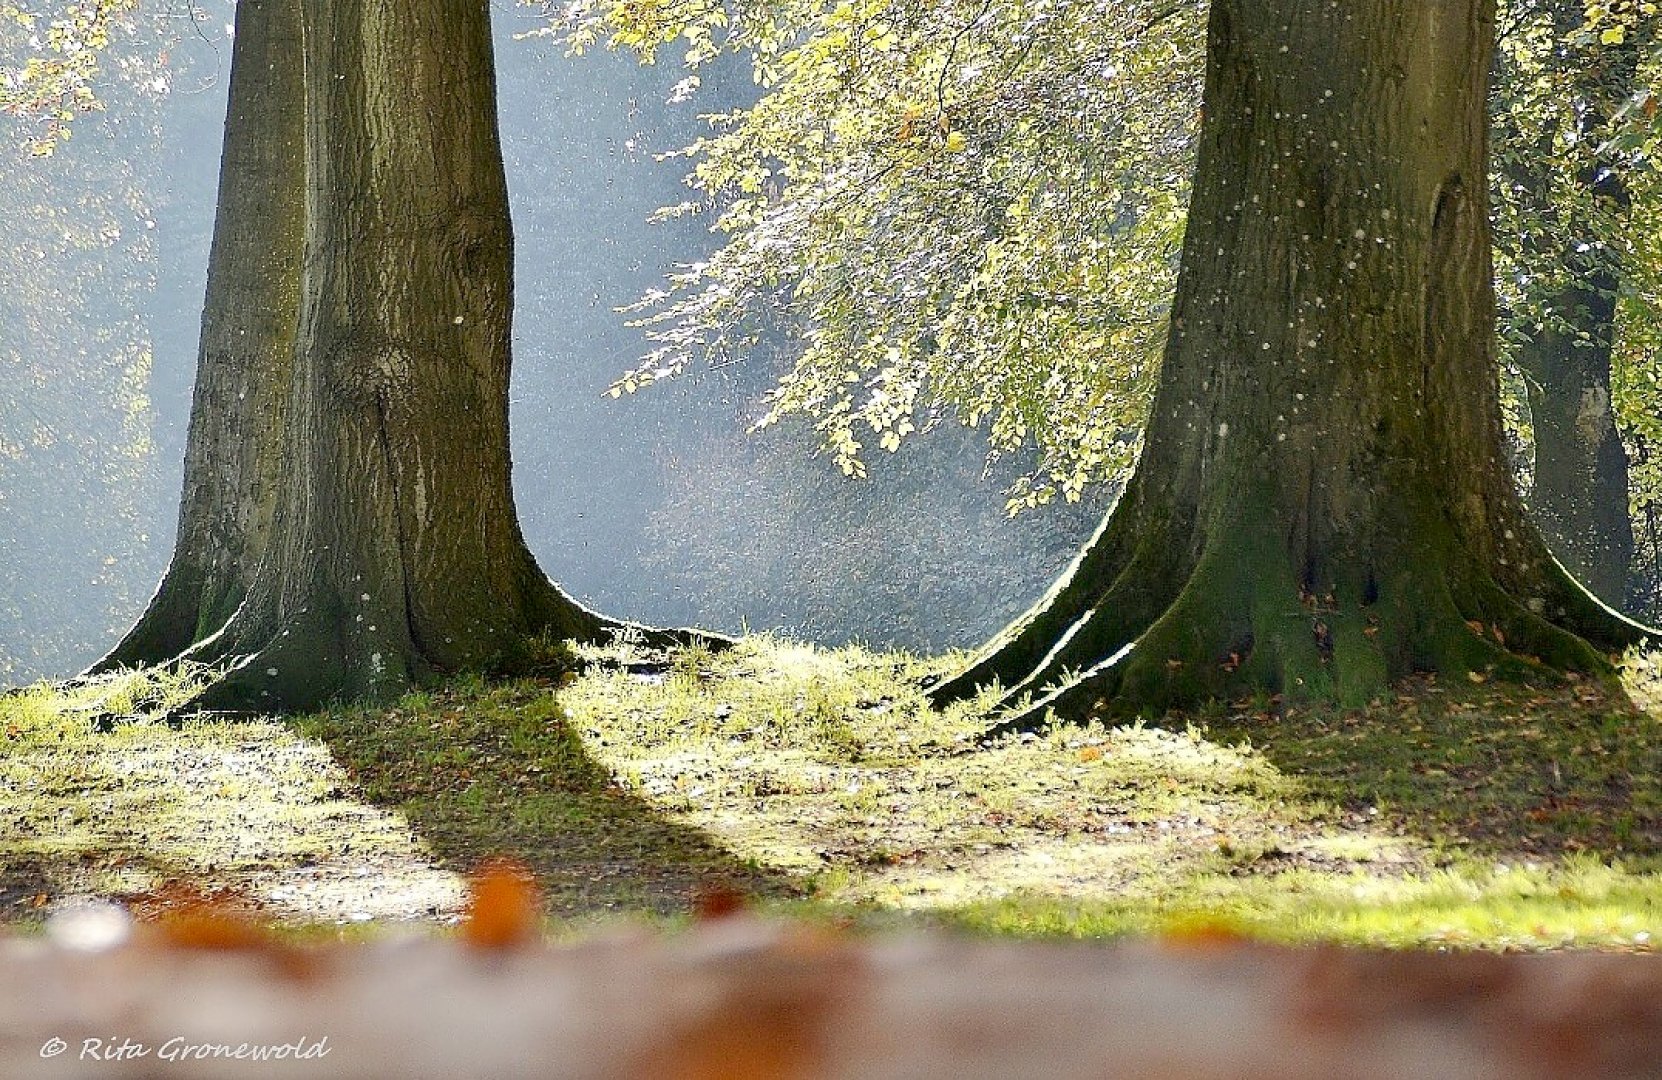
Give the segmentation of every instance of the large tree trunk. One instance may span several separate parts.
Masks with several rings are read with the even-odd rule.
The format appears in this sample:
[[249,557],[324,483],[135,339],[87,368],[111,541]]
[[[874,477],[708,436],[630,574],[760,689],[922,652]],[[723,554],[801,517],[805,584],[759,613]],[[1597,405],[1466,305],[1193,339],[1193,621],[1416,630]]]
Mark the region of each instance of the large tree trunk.
[[184,486],[173,558],[164,579],[138,622],[93,670],[167,661],[223,626],[246,595],[266,542],[281,469],[282,432],[299,306],[299,274],[305,222],[304,127],[299,0],[242,0],[238,5],[218,198],[185,463]]
[[510,490],[508,428],[509,329],[512,301],[512,243],[506,185],[497,133],[493,58],[487,0],[304,0],[306,198],[308,207],[300,315],[285,435],[286,470],[269,547],[245,603],[225,629],[198,649],[200,656],[239,656],[234,672],[208,692],[212,706],[308,707],[333,696],[384,696],[436,672],[489,667],[539,630],[565,637],[594,637],[603,621],[566,598],[539,570],[521,538]]
[[1487,213],[1486,86],[1494,39],[1493,0],[1214,0],[1209,26],[1204,122],[1166,358],[1136,474],[1101,531],[1052,593],[934,696],[944,702],[997,680],[1017,705],[1029,690],[1041,695],[1008,724],[1085,715],[1107,704],[1153,710],[1258,691],[1362,703],[1411,670],[1524,673],[1541,666],[1602,673],[1609,662],[1599,650],[1639,639],[1643,631],[1600,604],[1557,565],[1524,514],[1503,453],[1494,358],[1494,315]]
[[[248,472],[228,471],[231,487],[187,487],[184,519],[205,516],[238,527],[228,569],[205,591],[197,576],[181,580],[178,612],[196,612],[189,624],[170,607],[155,621],[167,631],[158,645],[126,648],[124,659],[158,659],[183,642],[185,660],[224,663],[228,671],[194,704],[213,709],[301,709],[339,697],[384,697],[435,674],[511,666],[532,636],[592,639],[620,626],[571,601],[538,568],[521,537],[511,493],[508,429],[509,332],[512,302],[512,236],[497,124],[488,0],[294,0],[304,48],[293,52],[295,23],[269,33],[267,55],[239,40],[238,63],[303,73],[299,87],[285,83],[230,117],[227,146],[251,145],[243,124],[277,123],[269,114],[303,104],[303,169],[290,169],[281,241],[234,236],[265,211],[239,202],[251,162],[226,158],[226,246],[215,245],[217,280],[268,284],[276,297],[257,352],[244,364],[207,349],[192,431],[192,459],[205,474],[241,454]],[[220,533],[181,532],[181,560],[192,566],[213,556]],[[277,263],[295,220],[302,224],[303,266]],[[243,313],[220,307],[205,320],[218,333]],[[270,376],[273,396],[256,405],[241,394]],[[252,298],[227,286],[209,306]],[[262,24],[275,5],[247,5]],[[207,637],[214,616],[230,619]]]

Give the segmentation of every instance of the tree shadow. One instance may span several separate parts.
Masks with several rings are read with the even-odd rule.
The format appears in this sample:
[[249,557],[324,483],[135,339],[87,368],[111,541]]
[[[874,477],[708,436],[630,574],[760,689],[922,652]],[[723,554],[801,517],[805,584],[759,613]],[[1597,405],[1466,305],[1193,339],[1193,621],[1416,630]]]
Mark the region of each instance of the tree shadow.
[[1662,857],[1662,729],[1619,686],[1591,679],[1536,686],[1495,681],[1484,685],[1442,684],[1424,675],[1400,684],[1392,700],[1353,710],[1232,708],[1225,718],[1207,723],[1209,737],[1221,741],[1249,740],[1271,763],[1318,795],[1352,812],[1381,816],[1408,832],[1479,853],[1548,856],[1582,852],[1644,858]]
[[569,727],[548,682],[522,681],[485,687],[465,682],[408,698],[392,707],[342,709],[299,720],[300,733],[325,743],[355,783],[357,797],[403,816],[432,854],[447,868],[466,872],[488,859],[504,857],[523,863],[535,875],[549,913],[563,917],[632,912],[672,915],[688,911],[706,891],[723,891],[759,897],[800,895],[802,884],[783,873],[737,858],[702,830],[678,822],[618,785]]

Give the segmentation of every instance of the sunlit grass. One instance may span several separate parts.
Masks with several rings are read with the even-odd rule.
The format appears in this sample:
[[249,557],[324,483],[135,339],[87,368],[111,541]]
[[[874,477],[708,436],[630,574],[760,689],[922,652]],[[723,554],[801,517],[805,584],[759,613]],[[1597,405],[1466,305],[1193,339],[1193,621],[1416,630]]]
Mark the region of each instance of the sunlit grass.
[[657,668],[615,655],[561,693],[573,723],[596,755],[627,787],[666,812],[706,830],[738,854],[803,875],[820,905],[866,913],[896,909],[1004,933],[1086,935],[1154,932],[1178,918],[1217,919],[1265,936],[1403,945],[1647,947],[1662,892],[1652,868],[1662,836],[1658,802],[1662,747],[1655,723],[1594,682],[1553,687],[1406,685],[1399,697],[1364,710],[1272,714],[1269,700],[1167,718],[1160,726],[1065,727],[980,749],[975,741],[987,723],[974,704],[936,713],[925,708],[917,684],[927,664],[905,655],[825,650],[751,637],[726,654],[690,653]]
[[942,913],[947,922],[983,933],[1024,937],[1144,935],[1198,924],[1224,927],[1244,934],[1291,943],[1328,942],[1370,946],[1511,949],[1593,948],[1651,951],[1662,928],[1662,873],[1632,871],[1590,857],[1574,857],[1546,864],[1482,864],[1466,861],[1454,868],[1395,878],[1320,875],[1302,871],[1236,885],[1199,879],[1158,907],[1127,900],[1063,901],[1041,896],[1017,896]]
[[[170,882],[188,881],[203,889],[231,888],[281,914],[298,889],[329,892],[309,871],[347,859],[345,873],[368,866],[367,882],[385,885],[388,872],[431,877],[418,843],[405,822],[347,795],[348,779],[325,746],[298,737],[286,724],[268,720],[158,719],[192,695],[191,677],[125,672],[63,687],[38,686],[0,699],[0,919],[34,920],[49,903],[71,895],[138,896]],[[350,916],[357,906],[315,905],[317,917]]]
[[[36,902],[74,893],[133,895],[172,878],[241,890],[288,919],[433,918],[455,910],[456,872],[491,854],[512,854],[539,872],[552,914],[580,921],[618,915],[675,920],[711,882],[753,893],[766,908],[868,924],[930,923],[1001,935],[1093,937],[1156,933],[1197,922],[1280,940],[1430,947],[1647,949],[1662,926],[1662,738],[1656,720],[1592,680],[1542,687],[1414,681],[1366,709],[1282,711],[1269,699],[1226,704],[1148,724],[1067,726],[982,746],[985,701],[936,712],[926,707],[919,680],[941,661],[751,637],[728,650],[658,654],[625,643],[572,656],[550,649],[548,678],[499,684],[463,679],[381,707],[340,708],[292,722],[158,719],[190,694],[189,682],[128,673],[60,689],[42,687],[0,699],[0,916],[28,920]],[[1623,668],[1632,701],[1657,707],[1658,658],[1634,655]]]

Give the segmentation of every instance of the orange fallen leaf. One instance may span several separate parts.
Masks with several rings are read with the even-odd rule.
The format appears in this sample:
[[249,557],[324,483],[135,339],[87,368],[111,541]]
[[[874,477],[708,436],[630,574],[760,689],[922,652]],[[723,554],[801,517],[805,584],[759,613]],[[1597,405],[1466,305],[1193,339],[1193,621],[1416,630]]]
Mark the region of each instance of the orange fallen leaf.
[[140,920],[151,922],[150,940],[170,949],[248,953],[266,957],[282,975],[295,980],[307,980],[318,975],[317,954],[286,942],[238,906],[239,899],[227,893],[209,894],[179,883],[170,883],[147,895],[133,907]]
[[472,876],[466,915],[460,931],[463,941],[476,949],[506,949],[529,943],[537,937],[538,907],[536,894],[529,872],[520,864],[505,859],[483,864]]
[[270,933],[230,909],[204,904],[165,912],[156,924],[161,940],[171,947],[215,951],[264,951],[276,944],[275,939]]
[[1251,943],[1252,939],[1237,926],[1216,917],[1196,916],[1175,919],[1166,925],[1160,933],[1160,941],[1169,947],[1187,951],[1228,951],[1240,948]]

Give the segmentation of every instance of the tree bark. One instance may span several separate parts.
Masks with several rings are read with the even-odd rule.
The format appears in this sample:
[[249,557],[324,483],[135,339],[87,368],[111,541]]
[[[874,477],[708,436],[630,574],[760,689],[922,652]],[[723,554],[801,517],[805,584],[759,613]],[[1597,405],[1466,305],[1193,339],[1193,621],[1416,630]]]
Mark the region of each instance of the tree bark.
[[[1530,289],[1541,320],[1514,356],[1526,378],[1535,445],[1534,482],[1527,504],[1550,549],[1574,576],[1613,607],[1627,605],[1635,539],[1629,510],[1628,461],[1612,407],[1610,380],[1621,269],[1615,245],[1607,242],[1603,231],[1626,216],[1629,200],[1619,163],[1596,152],[1575,177],[1573,196],[1567,200],[1547,170],[1552,148],[1545,152],[1516,162],[1507,171],[1523,205],[1525,223],[1535,225],[1510,240],[1516,262],[1534,283]],[[1636,39],[1619,44],[1591,44],[1572,51],[1562,62],[1573,67],[1564,122],[1574,128],[1576,147],[1590,147],[1606,136],[1609,120],[1635,89],[1641,49]],[[1585,19],[1580,4],[1555,7],[1557,38],[1568,40]]]
[[1000,729],[1114,709],[1154,710],[1258,692],[1362,704],[1409,671],[1527,674],[1546,669],[1608,672],[1605,650],[1638,640],[1645,631],[1606,608],[1557,566],[1523,511],[1503,453],[1494,352],[1494,306],[1487,208],[1487,75],[1494,45],[1493,0],[1216,0],[1211,7],[1202,137],[1166,356],[1137,471],[1098,535],[1053,593],[933,696],[947,702],[996,680],[1015,709]]
[[[121,660],[167,658],[222,664],[226,671],[192,707],[259,711],[310,708],[336,698],[382,698],[443,672],[512,668],[531,636],[594,639],[621,627],[572,601],[539,570],[520,533],[511,492],[508,428],[509,334],[513,291],[511,226],[497,124],[488,0],[289,0],[283,5],[246,5],[258,26],[239,29],[236,63],[295,73],[261,99],[246,80],[247,109],[231,111],[226,146],[253,148],[281,110],[284,137],[298,114],[303,147],[299,169],[277,148],[283,187],[242,201],[254,162],[226,157],[222,210],[232,216],[213,252],[222,292],[209,291],[214,342],[235,327],[250,288],[269,286],[276,301],[258,326],[259,352],[224,353],[206,348],[191,436],[199,484],[186,490],[184,520],[210,519],[211,527],[182,533],[176,588],[158,596],[157,632],[117,651]],[[216,555],[221,534],[236,541],[217,577],[200,571]],[[255,28],[267,31],[265,53],[243,40]],[[263,24],[280,6],[289,10],[280,32]],[[256,219],[282,207],[280,230]],[[649,641],[683,640],[686,635],[649,631]],[[241,391],[256,386],[271,393],[249,402]],[[249,469],[225,468],[240,452]]]
[[184,470],[184,486],[173,558],[160,586],[136,624],[92,670],[165,662],[224,626],[246,594],[266,544],[281,470],[281,440],[298,315],[305,191],[299,0],[243,0],[238,4],[217,205]]
[[1518,350],[1518,364],[1526,375],[1535,446],[1534,480],[1529,499],[1530,510],[1550,549],[1576,578],[1612,606],[1627,605],[1635,539],[1629,514],[1628,461],[1612,408],[1610,374],[1615,326],[1615,273],[1597,270],[1583,280],[1555,294],[1546,303],[1560,325],[1542,329]]

